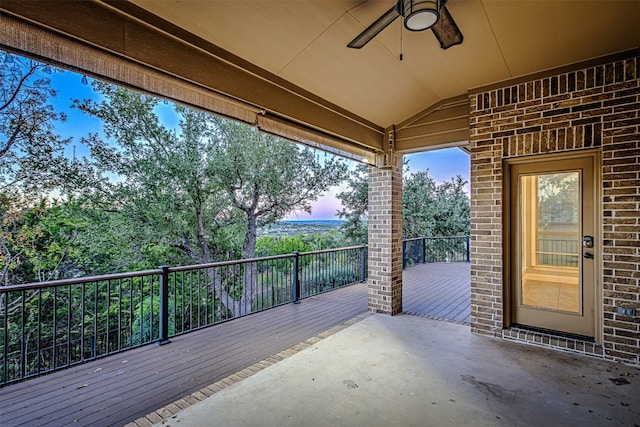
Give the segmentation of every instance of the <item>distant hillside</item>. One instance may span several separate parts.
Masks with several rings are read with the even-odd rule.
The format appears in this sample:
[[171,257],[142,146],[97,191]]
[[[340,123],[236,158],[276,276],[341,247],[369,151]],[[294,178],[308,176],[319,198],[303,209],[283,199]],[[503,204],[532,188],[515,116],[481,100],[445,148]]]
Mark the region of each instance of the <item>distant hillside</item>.
[[275,237],[282,236],[287,236],[299,234],[306,234],[325,233],[334,230],[338,230],[341,224],[344,223],[344,220],[334,219],[336,220],[285,220],[279,221],[274,224],[258,229],[258,236],[270,235]]

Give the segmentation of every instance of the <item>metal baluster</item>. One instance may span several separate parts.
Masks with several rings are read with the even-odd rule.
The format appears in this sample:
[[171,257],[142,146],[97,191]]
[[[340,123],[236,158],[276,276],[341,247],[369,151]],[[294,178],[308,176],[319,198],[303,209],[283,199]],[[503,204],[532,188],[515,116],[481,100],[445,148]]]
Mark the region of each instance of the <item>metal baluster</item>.
[[[57,287],[54,287],[53,306],[53,350],[52,355],[53,353],[53,359],[52,368],[55,369],[57,365]],[[23,293],[24,296],[24,290]]]
[[133,313],[134,309],[133,302],[133,286],[134,282],[132,277],[128,279],[129,289],[129,335],[128,333],[129,341],[129,346],[132,347],[133,345],[133,333],[134,335],[133,326]]
[[178,323],[178,316],[177,312],[178,308],[177,296],[178,292],[177,279],[177,273],[173,273],[173,298],[174,302],[173,307],[174,316],[173,314],[174,329],[174,333],[178,332],[177,331]]
[[119,352],[122,348],[122,279],[119,279],[118,282],[118,336],[117,349]]
[[26,373],[26,352],[27,346],[25,340],[25,322],[26,302],[25,297],[26,299],[25,289],[21,293],[21,359],[20,370],[21,368],[20,378],[24,378]]
[[92,339],[91,344],[92,358],[97,357],[97,328],[98,306],[98,282],[94,282],[94,323]]
[[37,327],[37,342],[36,346],[37,354],[36,352],[37,358],[37,373],[39,374],[41,371],[41,359],[40,355],[41,335],[41,320],[42,298],[42,294],[41,289],[38,289],[38,301],[37,306],[38,310],[37,319],[38,324]]
[[83,281],[81,291],[81,313],[82,317],[80,326],[81,340],[81,361],[85,360],[85,351],[84,347],[85,335],[85,312],[86,304],[85,300],[86,296],[86,285]]
[[201,304],[202,300],[200,282],[199,270],[196,270],[196,274],[197,278],[196,282],[197,286],[197,294],[198,298],[197,311],[197,327],[201,327]]
[[107,279],[106,300],[106,331],[105,350],[105,354],[109,354],[110,351],[109,346],[110,318],[110,293],[111,289],[110,285],[111,281]]
[[[226,288],[226,301],[225,308],[226,306],[225,315],[225,320],[226,320],[229,307],[229,296],[230,288],[229,279],[228,279],[227,279],[225,288]],[[225,267],[227,275],[226,273],[227,278],[229,277],[229,267],[230,266]],[[232,310],[232,318],[235,317],[235,310]],[[231,281],[234,282],[233,273],[231,276]],[[232,272],[236,270],[232,269]]]
[[3,361],[3,369],[2,382],[5,383],[8,381],[8,361],[9,357],[8,340],[8,335],[9,313],[8,306],[11,293],[7,292],[2,295],[4,295],[4,316],[3,320],[4,322],[3,326],[4,330],[3,351],[2,357]]
[[71,290],[72,286],[70,283],[68,286],[68,296],[67,319],[67,365],[71,363],[71,343],[70,339],[71,335],[71,311],[72,309],[71,304],[72,294]]
[[189,302],[190,300],[189,307],[189,315],[188,330],[192,330],[193,328],[193,280],[192,271],[190,271],[189,274]]
[[139,333],[139,345],[142,345],[144,341],[143,329],[144,321],[144,288],[143,290],[144,284],[144,277],[141,277],[140,284],[139,294],[138,298],[140,302],[140,310]]

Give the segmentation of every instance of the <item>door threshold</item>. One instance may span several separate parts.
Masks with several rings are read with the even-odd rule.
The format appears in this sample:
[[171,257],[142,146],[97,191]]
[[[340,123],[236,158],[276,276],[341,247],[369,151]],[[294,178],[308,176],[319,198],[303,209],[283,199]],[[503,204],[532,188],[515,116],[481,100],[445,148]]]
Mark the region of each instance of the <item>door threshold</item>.
[[502,338],[508,340],[530,345],[579,354],[601,359],[605,358],[604,348],[595,342],[593,338],[573,334],[569,334],[537,328],[532,328],[528,326],[514,325],[512,327],[502,330]]
[[513,324],[513,327],[519,329],[534,332],[551,336],[555,336],[565,338],[581,341],[588,342],[595,342],[595,339],[592,337],[576,334],[565,332],[536,327],[527,325]]

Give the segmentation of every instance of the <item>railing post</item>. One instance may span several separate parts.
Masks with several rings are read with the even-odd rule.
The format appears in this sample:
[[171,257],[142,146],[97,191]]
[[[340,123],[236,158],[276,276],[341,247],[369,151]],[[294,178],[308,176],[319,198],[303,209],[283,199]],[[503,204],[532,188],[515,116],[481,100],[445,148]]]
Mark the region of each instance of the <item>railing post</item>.
[[466,235],[466,262],[470,262],[470,235]]
[[159,303],[160,310],[159,317],[159,338],[156,344],[160,346],[167,344],[171,342],[168,338],[169,310],[168,304],[169,300],[169,266],[160,266],[161,273],[160,278]]
[[421,261],[423,264],[426,263],[426,237],[422,237],[421,242]]
[[406,267],[406,242],[404,239],[402,242],[402,268],[405,269]]
[[367,247],[368,246],[364,245],[361,248],[360,256],[361,268],[361,282],[365,281],[367,277]]
[[300,252],[296,251],[292,253],[294,254],[293,263],[293,281],[292,294],[293,292],[292,299],[294,304],[298,304],[300,301],[300,291],[299,268],[299,253]]

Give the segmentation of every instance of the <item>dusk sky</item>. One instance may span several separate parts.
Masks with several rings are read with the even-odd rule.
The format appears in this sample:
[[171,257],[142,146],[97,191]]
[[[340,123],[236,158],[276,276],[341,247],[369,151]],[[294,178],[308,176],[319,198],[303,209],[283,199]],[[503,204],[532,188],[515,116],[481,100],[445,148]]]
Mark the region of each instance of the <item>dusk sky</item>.
[[[81,137],[100,130],[101,124],[99,120],[82,113],[75,109],[69,108],[73,99],[96,98],[90,83],[86,85],[81,84],[82,76],[71,72],[50,74],[52,85],[58,92],[57,98],[52,102],[56,108],[65,111],[67,115],[67,121],[57,126],[58,132],[65,137],[74,137],[75,155],[81,157],[88,154],[88,149],[79,143]],[[406,155],[409,163],[409,173],[427,170],[438,183],[449,180],[458,175],[469,181],[470,167],[469,155],[457,148],[446,149]],[[332,189],[317,201],[312,204],[312,214],[297,212],[290,214],[286,219],[297,220],[324,219],[336,219],[336,212],[341,208],[339,200],[334,196],[347,188],[343,185]],[[172,105],[159,104],[159,112],[165,125],[171,127],[177,125],[176,117],[172,113]],[[70,148],[69,156],[74,151]]]
[[[428,170],[430,175],[439,183],[450,180],[459,174],[469,183],[470,171],[470,156],[458,148],[449,148],[440,150],[411,154],[405,156],[409,163],[409,173]],[[286,218],[292,220],[329,219],[336,219],[336,211],[341,208],[340,201],[334,196],[338,193],[345,190],[346,186],[336,187],[312,204],[312,214],[310,215],[305,212],[291,214]],[[469,187],[467,183],[466,189],[469,193]]]

